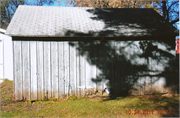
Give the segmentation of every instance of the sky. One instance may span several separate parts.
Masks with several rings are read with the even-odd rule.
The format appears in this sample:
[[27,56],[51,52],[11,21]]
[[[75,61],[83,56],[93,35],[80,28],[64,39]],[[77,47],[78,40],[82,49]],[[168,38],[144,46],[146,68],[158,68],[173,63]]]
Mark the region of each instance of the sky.
[[[61,4],[58,3],[58,1],[54,1],[54,4],[50,6],[53,6],[65,7],[65,2],[61,2]],[[50,5],[45,4],[44,6],[48,6]]]
[[[50,5],[48,4],[42,5],[45,6],[56,6],[63,7],[67,7],[65,1],[66,0],[56,0],[55,2],[55,0],[52,2],[54,3]],[[34,2],[37,0],[28,0],[33,3]],[[60,3],[61,4],[58,3],[59,1]]]

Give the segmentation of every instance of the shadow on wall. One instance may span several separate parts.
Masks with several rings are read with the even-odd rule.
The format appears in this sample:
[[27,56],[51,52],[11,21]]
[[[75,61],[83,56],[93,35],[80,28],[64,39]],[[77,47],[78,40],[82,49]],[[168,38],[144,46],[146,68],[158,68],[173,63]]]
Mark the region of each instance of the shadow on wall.
[[[125,96],[131,94],[133,90],[135,92],[138,88],[143,88],[143,86],[150,86],[152,92],[152,87],[154,83],[163,78],[165,79],[165,83],[164,87],[172,87],[174,91],[178,92],[178,82],[179,84],[178,75],[179,69],[175,60],[175,55],[173,51],[171,51],[175,49],[174,38],[172,35],[171,39],[157,40],[152,40],[130,41],[110,41],[98,39],[101,41],[90,41],[90,39],[85,41],[80,41],[77,43],[70,43],[70,46],[75,46],[80,55],[83,56],[85,55],[87,60],[89,64],[94,65],[102,72],[96,78],[92,78],[92,81],[96,83],[100,82],[104,80],[109,80],[108,86],[110,89],[111,98],[114,98],[118,96]],[[153,25],[153,21],[148,23],[143,23],[141,22],[146,22],[151,17],[150,13],[143,12],[144,16],[138,16],[134,17],[130,20],[124,19],[122,18],[118,20],[111,19],[111,15],[113,15],[115,11],[95,9],[87,11],[98,16],[91,19],[96,20],[102,20],[106,25],[103,32],[89,32],[88,34],[84,34],[79,32],[69,31],[66,32],[66,36],[91,36],[98,33],[99,36],[114,35],[117,31],[115,30],[109,30],[108,28],[114,27],[117,29],[119,28],[116,26],[126,26],[131,29],[135,28],[140,30],[144,30],[150,32],[150,37],[152,35],[157,36],[163,32],[162,30],[156,31],[151,30]],[[130,16],[132,15],[127,15],[130,11],[127,13],[123,12],[118,14],[124,16]],[[142,17],[141,21],[136,17]],[[158,25],[162,25],[162,23],[158,21]],[[118,31],[123,31],[125,29],[121,29]],[[133,33],[132,36],[137,34]],[[145,80],[148,79],[149,83]],[[138,83],[142,83],[139,86]],[[148,24],[144,26],[143,24]],[[109,16],[105,17],[102,16]],[[139,9],[138,8],[137,13]]]
[[[164,87],[172,87],[174,91],[178,91],[178,67],[176,63],[172,54],[168,54],[168,52],[161,52],[162,50],[158,48],[148,53],[144,51],[143,50],[141,54],[139,54],[135,51],[131,50],[125,50],[132,46],[138,41],[130,41],[126,43],[125,40],[123,43],[128,45],[126,45],[122,46],[122,41],[117,42],[109,41],[101,41],[97,42],[93,41],[80,41],[77,43],[70,43],[70,46],[75,46],[77,50],[81,56],[85,56],[89,64],[94,65],[102,72],[95,78],[92,78],[92,81],[96,83],[106,80],[110,81],[109,82],[107,86],[110,88],[111,93],[110,93],[112,97],[123,96],[125,96],[131,94],[141,94],[145,93],[145,91],[142,92],[137,90],[139,86],[142,90],[143,87],[148,85],[151,86],[146,88],[147,91],[151,91],[152,93],[153,86],[155,89],[154,83],[163,78],[165,78],[165,83]],[[118,50],[116,44],[120,44],[121,46]],[[142,46],[140,44],[144,41],[140,41],[138,46]],[[149,46],[150,45],[154,42],[149,42]],[[149,82],[145,79],[149,78]],[[143,83],[140,85],[138,85],[138,83]],[[128,53],[127,54],[128,51],[133,51]],[[135,93],[135,91],[138,91],[138,93]],[[138,82],[141,80],[143,82]],[[147,88],[151,89],[147,90]],[[159,83],[162,84],[164,83]]]

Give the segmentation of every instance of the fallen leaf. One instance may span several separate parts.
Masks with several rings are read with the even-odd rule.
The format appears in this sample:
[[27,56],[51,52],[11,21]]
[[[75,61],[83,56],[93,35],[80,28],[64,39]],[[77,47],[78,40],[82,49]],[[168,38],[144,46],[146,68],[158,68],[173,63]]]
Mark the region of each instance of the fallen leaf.
[[116,111],[113,113],[117,114],[119,112]]

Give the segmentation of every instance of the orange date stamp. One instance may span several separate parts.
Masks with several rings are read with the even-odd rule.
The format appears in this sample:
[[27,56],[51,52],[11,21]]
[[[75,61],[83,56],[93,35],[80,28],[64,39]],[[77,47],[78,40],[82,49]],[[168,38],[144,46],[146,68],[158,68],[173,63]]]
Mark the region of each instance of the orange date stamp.
[[158,114],[162,115],[163,114],[170,114],[171,113],[171,109],[167,109],[169,110],[126,110],[126,115],[140,115],[138,114],[145,115],[154,115],[152,114],[156,111]]

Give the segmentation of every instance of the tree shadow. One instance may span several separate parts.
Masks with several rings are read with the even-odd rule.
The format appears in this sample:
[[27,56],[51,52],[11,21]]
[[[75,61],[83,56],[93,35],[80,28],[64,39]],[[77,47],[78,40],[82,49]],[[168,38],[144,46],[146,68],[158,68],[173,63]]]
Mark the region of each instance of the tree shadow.
[[149,99],[152,101],[156,104],[156,103],[160,105],[158,105],[153,109],[159,110],[158,112],[161,116],[162,117],[171,117],[169,116],[178,117],[179,115],[179,101],[177,97],[159,97],[161,96],[157,97],[156,95],[156,97]]
[[[164,87],[173,87],[175,92],[178,92],[178,86],[179,80],[178,69],[179,69],[175,60],[175,55],[173,51],[175,48],[175,37],[174,28],[164,22],[163,18],[152,10],[147,9],[143,10],[139,9],[121,9],[120,13],[118,9],[103,9],[95,8],[93,9],[87,9],[86,11],[96,16],[90,18],[90,19],[104,22],[105,26],[102,31],[89,31],[88,33],[84,33],[71,30],[67,30],[67,32],[65,32],[65,36],[82,37],[87,37],[77,43],[70,42],[69,45],[76,48],[80,56],[85,56],[87,61],[90,65],[94,65],[101,71],[95,78],[91,78],[93,82],[98,83],[108,79],[107,85],[110,91],[111,99],[114,99],[119,96],[126,96],[132,94],[146,94],[147,91],[153,91],[152,88],[159,85],[153,86],[156,82],[163,78],[165,79],[165,83]],[[127,40],[126,36],[131,36]],[[90,38],[95,37],[97,38]],[[152,87],[145,87],[150,86]]]

